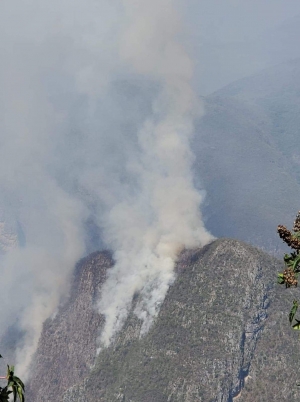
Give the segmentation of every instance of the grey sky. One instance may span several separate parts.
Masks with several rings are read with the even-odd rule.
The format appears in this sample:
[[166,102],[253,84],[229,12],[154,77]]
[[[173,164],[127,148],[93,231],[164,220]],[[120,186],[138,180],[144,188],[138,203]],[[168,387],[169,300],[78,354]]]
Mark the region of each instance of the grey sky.
[[186,3],[185,12],[187,16],[187,23],[191,32],[195,35],[197,34],[202,41],[215,41],[222,42],[230,41],[251,40],[263,32],[275,27],[285,20],[294,16],[300,13],[300,2],[296,0],[206,0],[202,1],[196,0],[191,0]]
[[300,2],[293,0],[256,0],[252,1],[218,0],[207,0],[201,1],[191,0],[181,5],[182,15],[184,15],[185,26],[184,41],[195,63],[195,85],[199,94],[206,95],[242,77],[253,74],[265,68],[300,56],[299,44],[300,28],[299,20],[295,19],[300,15]]

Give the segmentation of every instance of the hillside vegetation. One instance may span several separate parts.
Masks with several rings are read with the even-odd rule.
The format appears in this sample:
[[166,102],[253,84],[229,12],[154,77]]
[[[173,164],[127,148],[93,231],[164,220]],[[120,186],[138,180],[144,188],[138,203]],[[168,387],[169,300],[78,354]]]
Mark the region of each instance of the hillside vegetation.
[[[291,297],[290,291],[275,285],[277,273],[282,269],[282,263],[255,248],[238,241],[222,239],[214,242],[202,249],[185,251],[181,256],[177,266],[177,280],[170,288],[157,319],[147,335],[140,337],[141,323],[132,312],[128,318],[123,329],[110,347],[102,350],[94,362],[91,353],[96,350],[96,340],[99,332],[95,330],[95,317],[93,318],[93,295],[101,291],[101,283],[110,263],[101,253],[94,254],[78,265],[69,301],[61,309],[55,318],[45,323],[35,360],[29,390],[38,390],[30,395],[30,402],[49,402],[55,400],[66,402],[100,401],[162,402],[231,401],[238,395],[248,401],[297,401],[300,389],[296,386],[300,351],[298,338],[286,323]],[[101,330],[101,316],[98,325]]]

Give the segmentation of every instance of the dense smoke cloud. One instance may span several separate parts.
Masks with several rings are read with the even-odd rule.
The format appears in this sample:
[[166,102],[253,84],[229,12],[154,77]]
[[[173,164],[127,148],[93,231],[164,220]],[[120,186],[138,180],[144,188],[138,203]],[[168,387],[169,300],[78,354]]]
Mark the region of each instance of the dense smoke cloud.
[[2,248],[5,252],[1,257],[1,290],[3,311],[0,328],[6,328],[14,316],[25,335],[17,353],[20,376],[26,377],[29,363],[37,344],[44,320],[54,314],[62,297],[68,293],[68,282],[75,262],[90,249],[91,226],[101,233],[97,246],[108,246],[114,251],[117,263],[110,276],[99,304],[99,311],[106,314],[106,325],[102,340],[106,345],[125,318],[133,293],[140,290],[143,296],[136,312],[149,325],[172,280],[174,261],[179,250],[186,246],[202,245],[210,239],[203,226],[199,209],[202,197],[194,190],[191,169],[193,158],[188,142],[193,132],[192,119],[201,114],[201,108],[190,85],[194,67],[177,39],[180,28],[179,19],[170,1],[145,2],[127,1],[115,5],[110,2],[52,1],[51,6],[36,0],[13,3],[2,2],[0,6],[2,51],[3,61],[0,68],[1,92],[0,99],[1,131],[0,168]]
[[108,225],[105,236],[116,250],[116,265],[110,273],[99,304],[100,311],[106,314],[106,324],[100,340],[107,345],[114,334],[121,326],[130,306],[133,295],[141,291],[142,299],[135,312],[144,322],[142,331],[148,328],[160,305],[173,278],[174,262],[177,254],[184,246],[191,247],[207,243],[211,238],[204,228],[200,213],[201,197],[194,187],[191,172],[193,158],[190,148],[189,141],[193,131],[193,118],[201,113],[201,107],[191,87],[193,68],[192,63],[178,40],[180,29],[180,21],[171,2],[161,0],[153,2],[128,0],[123,2],[127,18],[120,46],[120,55],[135,73],[142,74],[159,82],[160,89],[152,104],[152,110],[137,133],[137,138],[139,145],[138,153],[126,164],[126,169],[137,178],[137,190],[133,195],[129,194],[113,207],[108,216]]
[[[97,93],[101,98],[101,90],[110,82],[106,76],[110,62],[105,48],[111,41],[109,24],[103,21],[100,28],[96,16],[100,11],[93,2],[83,4],[79,2],[52,2],[50,7],[38,1],[2,2],[0,6],[2,62],[0,68],[1,93],[0,97],[1,135],[0,163],[1,213],[2,250],[7,252],[1,256],[1,299],[2,303],[1,326],[3,332],[15,319],[25,335],[17,353],[20,376],[28,375],[27,368],[38,341],[43,321],[54,313],[62,296],[68,292],[68,280],[75,263],[86,251],[86,224],[96,212],[94,205],[98,197],[87,194],[88,190],[78,182],[87,172],[92,175],[92,164],[108,174],[110,166],[102,160],[105,150],[107,133],[97,123],[92,111]],[[112,10],[108,3],[102,7],[108,17]],[[97,184],[89,181],[91,188]],[[102,57],[107,63],[101,63]]]

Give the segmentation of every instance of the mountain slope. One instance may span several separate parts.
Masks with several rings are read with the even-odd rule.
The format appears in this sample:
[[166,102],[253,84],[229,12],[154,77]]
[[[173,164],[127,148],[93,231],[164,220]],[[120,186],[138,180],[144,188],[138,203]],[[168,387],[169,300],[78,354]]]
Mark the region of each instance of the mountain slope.
[[298,144],[300,121],[300,61],[294,61],[262,72],[234,83],[226,87],[205,99],[205,115],[197,124],[193,148],[196,157],[195,176],[199,178],[199,186],[206,190],[206,204],[203,211],[207,228],[218,237],[232,237],[245,241],[279,255],[284,250],[276,234],[276,228],[279,223],[291,225],[296,211],[300,208],[300,150]]
[[[75,300],[84,296],[78,294],[69,301],[69,314],[64,307],[51,322],[46,322],[35,361],[39,363],[33,370],[30,390],[35,389],[36,395],[31,394],[30,401],[52,401],[65,390],[63,398],[54,400],[67,402],[114,401],[150,402],[185,401],[229,401],[245,392],[246,401],[258,395],[262,383],[260,373],[263,369],[259,359],[264,356],[263,367],[281,377],[286,385],[283,394],[271,376],[264,375],[263,387],[271,389],[268,400],[281,401],[296,401],[297,360],[300,356],[300,349],[297,337],[287,325],[287,313],[294,296],[275,285],[276,273],[282,267],[280,262],[252,247],[234,240],[220,239],[200,250],[185,251],[181,256],[177,266],[177,279],[170,289],[154,324],[146,335],[140,338],[141,323],[132,312],[129,316],[124,327],[111,347],[101,350],[90,373],[83,357],[91,364],[92,356],[85,351],[95,349],[97,331],[93,331],[86,346],[79,342],[82,333],[81,326],[87,331],[95,327],[89,313],[93,299],[86,295],[94,288],[81,287],[87,302],[85,311]],[[77,271],[79,283],[89,283],[91,264],[86,261],[85,269]],[[58,368],[58,358],[52,351],[57,349],[65,354],[68,364]],[[86,369],[74,375],[78,353]],[[57,336],[61,321],[69,322],[70,326]],[[80,326],[77,332],[75,319],[80,316]],[[95,280],[95,289],[99,290],[100,281]],[[251,381],[244,388],[245,380],[251,377]],[[269,338],[276,339],[276,349]],[[96,264],[92,272],[97,273]],[[52,379],[56,374],[56,384]],[[288,342],[289,348],[284,348]]]
[[113,346],[101,353],[86,385],[85,401],[91,401],[96,399],[100,401],[130,401],[161,402],[169,400],[176,401],[208,401],[220,395],[221,400],[235,395],[242,385],[243,377],[247,374],[258,335],[265,319],[267,302],[265,277],[263,255],[238,242],[218,241],[202,250],[192,252],[186,256],[186,260],[179,264],[179,272],[177,280],[170,290],[155,324],[146,336],[139,339],[140,324],[133,314],[128,320],[124,329]]
[[99,316],[94,308],[94,303],[97,298],[97,294],[106,277],[106,271],[112,264],[111,256],[107,253],[96,252],[78,263],[75,269],[69,299],[60,309],[58,314],[53,318],[47,320],[44,324],[34,364],[32,378],[26,392],[26,399],[32,402],[55,401],[64,390],[75,384],[88,374],[93,363],[97,348],[96,340],[103,322],[103,317]]
[[253,106],[246,105],[234,99],[213,98],[206,102],[206,114],[197,127],[197,136],[192,147],[197,157],[195,171],[206,191],[206,203],[202,212],[206,218],[206,226],[216,237],[233,237],[253,244],[275,253],[282,248],[282,244],[279,240],[275,230],[279,223],[291,224],[295,213],[299,208],[300,188],[289,160],[281,152],[271,135],[271,124],[268,116]]
[[299,169],[300,152],[298,144],[300,125],[300,119],[299,115],[300,107],[300,59],[296,59],[286,63],[280,64],[271,68],[264,70],[259,73],[235,82],[225,87],[213,94],[212,98],[234,99],[247,105],[257,106],[270,122],[270,134],[281,151],[286,156],[293,167],[296,171],[298,182],[300,182],[300,167]]

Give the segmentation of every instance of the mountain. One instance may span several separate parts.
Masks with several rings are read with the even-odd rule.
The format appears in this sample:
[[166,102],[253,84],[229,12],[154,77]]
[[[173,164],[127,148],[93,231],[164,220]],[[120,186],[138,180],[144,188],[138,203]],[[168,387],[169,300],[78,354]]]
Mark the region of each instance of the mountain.
[[295,169],[298,182],[300,182],[300,152],[298,144],[300,121],[299,113],[300,105],[300,58],[287,63],[281,64],[260,72],[259,74],[245,78],[223,88],[215,94],[218,98],[236,100],[245,104],[255,106],[264,114],[269,121],[270,125],[270,133],[275,143],[281,151],[289,160],[293,169]]
[[112,259],[109,253],[103,253],[95,252],[77,264],[74,272],[70,295],[67,301],[60,309],[58,314],[53,318],[49,318],[44,324],[34,364],[32,379],[26,393],[26,397],[30,402],[56,401],[65,389],[78,382],[85,376],[87,376],[93,364],[97,349],[96,341],[103,322],[103,317],[99,316],[94,308],[94,304],[98,296],[99,289],[105,280],[107,269],[112,266]]
[[250,243],[278,255],[284,250],[276,235],[276,228],[279,223],[291,225],[295,214],[300,208],[300,150],[298,144],[300,121],[300,59],[262,71],[250,77],[245,78],[227,86],[205,99],[205,114],[196,127],[196,134],[193,144],[193,150],[196,156],[195,175],[199,181],[199,186],[206,190],[206,203],[203,210],[207,228],[218,237],[233,237]]
[[[111,257],[106,253],[95,253],[78,264],[75,271],[69,300],[60,308],[55,318],[46,320],[33,364],[27,397],[32,402],[61,401],[66,402],[113,401],[152,402],[207,401],[230,402],[239,397],[241,401],[296,401],[299,392],[296,386],[300,350],[298,337],[288,326],[287,315],[293,299],[299,290],[286,290],[276,284],[276,273],[282,269],[282,263],[259,250],[242,242],[228,239],[219,239],[201,249],[187,250],[180,255],[176,268],[176,280],[170,288],[157,318],[147,334],[140,337],[141,322],[131,311],[123,328],[110,347],[102,349],[96,358],[96,341],[103,323],[103,318],[94,311],[94,303],[99,294],[107,271],[112,264]],[[133,302],[133,309],[137,298]]]

